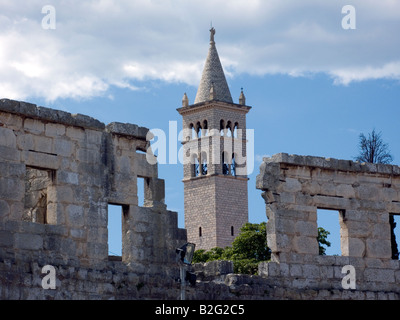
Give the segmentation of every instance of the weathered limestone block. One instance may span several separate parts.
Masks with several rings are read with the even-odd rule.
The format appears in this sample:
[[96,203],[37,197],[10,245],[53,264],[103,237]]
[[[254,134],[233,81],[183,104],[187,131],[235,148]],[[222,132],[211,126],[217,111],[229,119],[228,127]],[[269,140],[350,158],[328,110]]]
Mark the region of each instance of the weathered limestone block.
[[262,197],[263,197],[267,205],[269,205],[276,202],[279,202],[280,199],[280,195],[279,194],[268,191],[266,191],[262,193]]
[[320,194],[321,192],[321,186],[320,182],[311,179],[304,182],[303,181],[302,188],[303,192],[307,194],[313,195]]
[[101,147],[103,137],[103,133],[102,131],[92,130],[85,130],[86,135],[86,139],[87,147],[97,149],[100,145]]
[[55,170],[59,168],[60,160],[60,158],[55,155],[40,152],[28,151],[23,151],[21,154],[21,160],[24,161],[27,166],[30,166]]
[[318,235],[318,231],[316,222],[306,221],[297,221],[295,225],[295,233],[299,235],[314,237],[317,237]]
[[280,276],[280,264],[275,262],[260,262],[258,266],[258,274],[262,277],[275,277]]
[[[13,234],[10,231],[0,230],[0,247],[12,247],[14,244]],[[1,208],[0,211],[1,213]]]
[[367,212],[358,210],[346,210],[345,213],[345,217],[346,221],[368,222],[370,221],[369,216],[372,214]]
[[73,190],[71,186],[64,186],[60,185],[60,186],[51,185],[47,187],[47,196],[49,200],[49,202],[54,203],[69,203],[74,203],[74,195]]
[[277,195],[275,195],[271,193],[269,194],[273,195],[273,200],[271,199],[274,203],[274,201],[278,201],[275,197],[279,197],[279,200],[280,202],[285,203],[289,203],[293,204],[297,203],[296,198],[294,193],[288,192],[282,192],[281,194]]
[[86,144],[85,147],[80,147],[77,151],[76,155],[76,159],[81,162],[92,164],[97,164],[101,158],[101,156],[99,150],[94,149],[90,149],[86,148]]
[[162,179],[155,178],[145,179],[144,205],[145,207],[149,207],[166,208],[165,203],[165,181]]
[[25,167],[23,164],[10,162],[0,162],[0,167],[1,177],[7,177],[20,179],[24,179],[25,173]]
[[355,257],[364,257],[365,255],[365,241],[366,240],[357,238],[341,237],[341,251],[342,255],[346,256]]
[[0,200],[0,219],[5,219],[10,213],[10,208],[9,204],[5,201],[4,200]]
[[79,174],[75,172],[62,171],[60,170],[58,171],[57,172],[57,182],[60,183],[74,185],[79,185]]
[[320,267],[316,265],[306,264],[304,265],[302,265],[302,275],[304,278],[311,279],[320,279]]
[[336,195],[341,197],[348,198],[354,198],[355,196],[355,191],[351,184],[339,184],[335,186]]
[[93,259],[105,260],[108,255],[108,247],[106,243],[90,242],[89,241],[86,245],[87,248],[86,251],[87,256]]
[[131,168],[131,162],[129,157],[127,156],[122,156],[118,158],[115,163],[116,168],[119,172],[128,174],[132,171]]
[[24,185],[24,181],[22,181],[10,178],[0,178],[0,199],[15,201],[22,201],[24,198],[24,192],[25,190]]
[[21,154],[19,150],[17,150],[14,148],[7,147],[0,145],[0,160],[8,161],[19,162],[20,160],[20,154]]
[[387,259],[391,258],[391,245],[390,240],[378,239],[368,239],[370,238],[366,239],[366,254],[368,257],[375,258],[387,258]]
[[369,222],[363,221],[356,221],[352,220],[354,221],[346,221],[346,227],[348,231],[348,233],[347,233],[349,237],[364,238],[371,236],[372,226]]
[[297,192],[302,190],[302,186],[298,179],[290,178],[286,178],[285,184],[284,186],[284,190],[287,192]]
[[68,225],[72,227],[83,227],[85,223],[85,221],[84,208],[81,206],[73,205],[69,205],[66,207],[67,221]]
[[395,281],[394,271],[389,269],[377,269],[369,268],[364,271],[364,277],[365,281],[372,282],[377,282],[394,283]]
[[35,146],[34,145],[33,135],[32,134],[18,133],[17,136],[17,145],[18,149],[23,150],[34,150]]
[[52,123],[47,123],[45,126],[45,135],[51,137],[61,136],[65,134],[66,132],[66,130],[65,125]]
[[134,167],[133,169],[136,174],[141,177],[157,177],[158,173],[157,166],[152,164],[148,162],[146,155],[147,154],[136,153],[135,156]]
[[66,221],[64,207],[65,206],[61,204],[56,202],[48,202],[47,207],[47,223],[50,225],[65,225]]
[[57,139],[57,140],[54,144],[54,153],[60,156],[67,157],[69,157],[73,155],[74,151],[74,147],[72,142],[68,140],[64,139]]
[[73,127],[70,126],[66,128],[66,136],[73,140],[80,141],[80,142],[84,140],[85,140],[86,134],[85,136],[85,132],[83,128]]
[[149,130],[149,129],[132,124],[126,123],[113,122],[106,126],[106,131],[116,134],[134,137],[141,139],[146,140],[146,136]]
[[44,124],[42,121],[34,119],[28,118],[24,120],[24,129],[31,133],[38,134],[44,133]]
[[216,261],[212,261],[202,264],[195,264],[194,269],[197,272],[203,272],[206,277],[212,276],[216,276],[225,275],[233,273],[233,261],[217,260]]
[[0,145],[11,148],[16,148],[16,136],[13,131],[13,130],[7,128],[1,127],[0,128]]
[[295,252],[303,254],[318,254],[318,243],[316,237],[298,236],[294,236],[293,239],[292,243],[292,247],[295,251]]
[[0,111],[0,122],[8,128],[14,130],[19,130],[23,125],[22,126],[23,119],[20,117],[16,115],[9,113]]
[[265,191],[272,190],[277,190],[278,185],[280,185],[279,181],[280,177],[280,167],[279,163],[267,162],[263,162],[260,166],[260,170],[261,174],[257,175],[256,182],[256,187]]
[[400,201],[399,199],[400,199],[398,191],[393,188],[389,187],[384,187],[386,188],[382,188],[381,192],[381,196],[383,201]]
[[390,241],[390,224],[388,223],[376,223],[372,225],[371,232],[371,237],[373,238],[380,239],[378,238],[389,239]]
[[381,200],[380,188],[374,187],[376,186],[365,185],[361,185],[357,188],[356,189],[356,195],[361,199],[365,199],[378,201]]
[[15,246],[17,249],[36,250],[41,250],[43,247],[43,238],[41,235],[25,233],[19,233],[15,235]]
[[331,181],[322,181],[324,182],[320,182],[321,186],[320,191],[321,194],[325,196],[336,196],[337,194],[337,185]]

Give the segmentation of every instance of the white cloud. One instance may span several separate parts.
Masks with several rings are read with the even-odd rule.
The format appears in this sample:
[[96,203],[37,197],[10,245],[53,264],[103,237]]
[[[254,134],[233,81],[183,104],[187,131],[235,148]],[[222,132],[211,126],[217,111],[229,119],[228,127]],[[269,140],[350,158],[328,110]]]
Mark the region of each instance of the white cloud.
[[263,158],[269,158],[272,156],[267,154],[265,155],[256,154],[255,156],[255,160],[256,164],[261,164],[263,162]]
[[347,85],[351,82],[356,81],[362,81],[366,79],[378,79],[383,78],[400,79],[400,58],[399,61],[388,63],[380,67],[375,67],[367,66],[363,68],[359,67],[343,69],[333,70],[332,69],[331,74],[335,78],[335,83]]
[[[227,3],[221,0],[169,0],[135,1],[129,0],[57,1],[23,0],[8,1],[0,0],[0,96],[19,99],[36,96],[42,97],[50,101],[63,97],[84,98],[109,95],[108,90],[112,86],[137,90],[143,87],[143,81],[155,79],[170,82],[184,82],[194,86],[198,84],[208,47],[208,30],[210,21],[217,28],[216,42],[222,61],[229,77],[244,73],[264,75],[280,73],[296,76],[302,76],[320,72],[330,75],[337,84],[348,84],[354,81],[385,78],[400,79],[400,38],[395,34],[400,28],[400,2],[392,0],[353,0],[352,5],[356,8],[357,30],[342,30],[341,25],[343,1],[322,1],[318,0],[290,1],[232,0]],[[42,7],[49,4],[56,8],[56,30],[45,30],[41,28]]]

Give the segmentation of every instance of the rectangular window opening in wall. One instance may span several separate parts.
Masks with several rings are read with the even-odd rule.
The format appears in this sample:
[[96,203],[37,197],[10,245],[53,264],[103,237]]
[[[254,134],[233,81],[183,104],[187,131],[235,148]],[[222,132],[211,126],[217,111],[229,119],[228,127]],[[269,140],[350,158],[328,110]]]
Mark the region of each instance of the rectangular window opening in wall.
[[318,208],[317,211],[318,239],[319,251],[320,255],[335,255],[342,256],[341,247],[340,224],[339,220],[343,218],[343,212],[345,211]]
[[122,237],[124,217],[128,210],[128,206],[112,204],[108,204],[108,226],[107,224],[108,232],[108,252],[109,260],[119,261],[122,260]]
[[395,260],[399,260],[399,254],[400,246],[399,248],[400,238],[400,215],[398,214],[389,214],[389,220],[391,236],[391,258]]
[[138,147],[137,149],[136,147],[136,153],[140,154],[144,154],[145,155],[147,153],[146,150]]
[[146,181],[146,178],[140,177],[138,175],[137,180],[137,188],[138,206],[139,206],[143,207],[144,206]]
[[52,199],[49,199],[48,188],[51,187],[55,179],[55,171],[48,169],[30,167],[26,167],[25,184],[25,190],[24,209],[23,220],[37,223],[48,224],[56,220],[51,216],[56,213],[51,211],[51,206],[53,203]]

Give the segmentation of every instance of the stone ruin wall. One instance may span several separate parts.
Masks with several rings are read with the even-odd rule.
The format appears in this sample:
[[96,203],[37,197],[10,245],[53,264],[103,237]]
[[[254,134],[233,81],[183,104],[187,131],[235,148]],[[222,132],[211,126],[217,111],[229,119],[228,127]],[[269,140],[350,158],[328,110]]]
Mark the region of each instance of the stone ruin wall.
[[[344,160],[305,156],[291,155],[281,153],[269,158],[264,158],[256,183],[257,188],[263,191],[262,195],[266,203],[267,227],[267,240],[272,252],[271,262],[259,263],[258,276],[236,275],[232,273],[233,267],[227,262],[211,262],[204,265],[195,265],[194,269],[202,280],[203,299],[218,299],[221,295],[230,299],[301,299],[336,300],[340,299],[371,300],[400,300],[400,263],[394,249],[392,215],[400,215],[400,167],[391,165],[361,163]],[[339,212],[341,256],[319,255],[317,236],[317,209],[331,209]],[[345,267],[351,266],[355,272],[355,289],[343,285],[343,279],[349,275]],[[200,296],[193,290],[193,296]]]
[[[164,181],[158,178],[157,166],[149,165],[143,152],[149,146],[146,137],[148,130],[131,124],[112,123],[107,126],[93,118],[40,107],[27,103],[3,99],[0,103],[0,299],[177,299],[179,295],[179,268],[176,263],[175,248],[186,242],[186,230],[177,228],[177,214],[168,210],[164,202]],[[259,276],[233,275],[231,262],[218,261],[192,267],[199,279],[195,287],[187,287],[187,299],[400,299],[400,273],[399,260],[392,259],[392,246],[390,216],[400,214],[400,167],[388,165],[362,164],[350,161],[279,154],[263,160],[257,180],[257,188],[261,190],[266,203],[268,243],[272,251],[272,261],[259,264]],[[322,256],[318,254],[316,217],[318,208],[332,209],[340,211],[341,239],[342,256]],[[118,259],[108,257],[107,204],[117,204],[121,206],[123,221],[122,257]],[[42,288],[42,268],[46,265],[52,265],[56,268],[57,288],[49,291]],[[356,289],[345,290],[342,285],[342,268],[346,265],[354,266],[356,273]],[[137,177],[145,178],[145,200],[143,208],[137,205]]]
[[[259,267],[262,274],[279,279],[288,287],[316,289],[328,297],[331,290],[338,290],[353,298],[360,299],[400,298],[400,267],[398,257],[392,258],[391,215],[400,215],[400,167],[391,165],[361,163],[343,160],[291,155],[282,153],[269,158],[265,158],[260,168],[260,173],[257,177],[257,188],[261,189],[266,203],[267,225],[267,240],[272,252],[272,261]],[[317,208],[324,209],[331,209],[339,211],[341,256],[319,256],[317,240]],[[345,276],[341,269],[348,264],[355,268],[356,290],[343,290],[341,279]]]
[[[146,139],[149,130],[132,124],[112,123],[106,126],[97,120],[83,115],[72,115],[66,112],[40,107],[28,103],[3,99],[0,103],[0,299],[26,299],[31,298],[81,299],[119,297],[136,298],[147,295],[169,297],[165,285],[174,286],[174,277],[177,277],[175,249],[186,242],[186,230],[178,228],[177,213],[167,210],[164,200],[164,181],[158,178],[157,166],[147,163],[145,152],[149,143]],[[122,225],[122,257],[108,257],[108,204],[121,205]],[[56,266],[58,290],[43,290],[41,283],[43,276],[41,270],[44,265]],[[137,186],[137,177],[144,178],[144,207],[138,207]],[[157,289],[157,282],[163,283],[163,289]]]

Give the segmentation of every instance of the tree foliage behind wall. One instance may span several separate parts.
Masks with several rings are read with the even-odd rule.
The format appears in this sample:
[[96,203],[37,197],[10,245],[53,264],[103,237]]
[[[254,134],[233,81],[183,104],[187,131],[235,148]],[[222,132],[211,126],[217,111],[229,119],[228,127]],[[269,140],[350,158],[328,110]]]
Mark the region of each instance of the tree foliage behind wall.
[[354,159],[357,161],[371,163],[377,163],[388,164],[393,161],[393,157],[390,153],[388,144],[383,141],[381,132],[377,133],[374,129],[370,134],[369,132],[367,138],[362,132],[359,137],[359,155]]
[[[195,251],[193,261],[194,263],[203,262],[207,262],[217,260],[232,260],[234,265],[234,273],[257,274],[258,270],[258,264],[263,261],[268,261],[271,257],[271,251],[267,244],[266,229],[266,222],[261,223],[247,223],[241,228],[241,232],[235,239],[232,244],[232,247],[220,248],[216,247],[208,251],[202,249]],[[323,245],[330,246],[330,243],[326,240],[329,233],[322,228],[318,228],[318,239],[320,254],[324,254],[325,252]]]

